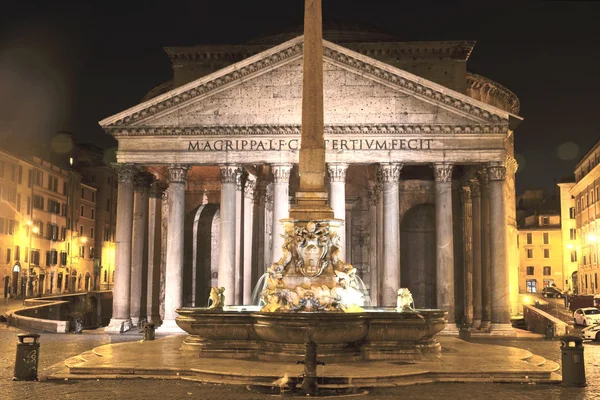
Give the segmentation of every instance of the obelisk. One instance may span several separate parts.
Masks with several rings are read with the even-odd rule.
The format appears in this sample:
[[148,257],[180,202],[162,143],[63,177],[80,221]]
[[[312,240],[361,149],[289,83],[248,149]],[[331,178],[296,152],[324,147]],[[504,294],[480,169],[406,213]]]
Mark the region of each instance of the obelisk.
[[296,204],[292,205],[290,212],[290,219],[307,221],[312,220],[330,220],[334,218],[333,210],[327,204],[328,197],[324,183],[326,166],[325,161],[323,90],[323,57],[321,0],[305,0],[304,33],[303,62],[302,111],[302,119],[301,142],[299,158],[299,189],[296,194]]

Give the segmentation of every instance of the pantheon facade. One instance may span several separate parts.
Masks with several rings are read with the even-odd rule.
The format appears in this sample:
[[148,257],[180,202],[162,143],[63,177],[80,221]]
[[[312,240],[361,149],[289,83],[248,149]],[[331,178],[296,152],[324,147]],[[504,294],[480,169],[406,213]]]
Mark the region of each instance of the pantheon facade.
[[[488,79],[468,72],[467,63],[474,41],[402,42],[383,34],[346,26],[324,26],[324,92],[326,156],[330,201],[336,217],[346,220],[342,240],[347,261],[356,266],[374,305],[395,306],[397,288],[410,288],[417,308],[441,308],[448,311],[450,323],[469,324],[475,331],[503,334],[510,331],[510,314],[517,309],[518,270],[513,147],[515,129],[519,122],[519,101],[511,91]],[[124,331],[145,318],[160,323],[164,332],[176,330],[176,308],[188,306],[206,306],[210,286],[225,286],[226,304],[245,305],[253,303],[253,291],[267,267],[281,257],[282,228],[278,221],[286,218],[298,184],[297,168],[300,144],[303,37],[291,32],[267,37],[239,46],[209,45],[165,48],[173,64],[174,78],[151,91],[138,105],[101,121],[101,126],[118,140],[117,165],[119,176],[116,261],[113,317],[106,331]]]

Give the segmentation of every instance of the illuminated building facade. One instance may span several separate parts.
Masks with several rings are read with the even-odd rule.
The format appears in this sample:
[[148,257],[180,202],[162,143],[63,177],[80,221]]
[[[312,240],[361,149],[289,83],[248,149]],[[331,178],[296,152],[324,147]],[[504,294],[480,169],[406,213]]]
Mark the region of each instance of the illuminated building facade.
[[[324,30],[324,72],[325,135],[330,203],[337,218],[346,219],[342,240],[346,260],[357,267],[374,304],[394,306],[398,287],[409,287],[419,307],[441,307],[449,312],[450,322],[463,322],[483,331],[509,332],[511,307],[515,312],[518,290],[518,262],[514,183],[513,132],[519,121],[517,97],[501,85],[467,71],[467,61],[475,43],[466,41],[406,43],[377,33],[337,28]],[[209,45],[166,49],[173,64],[174,78],[149,93],[142,103],[100,122],[104,129],[118,140],[119,187],[114,305],[109,331],[122,331],[144,317],[163,320],[162,330],[175,329],[176,307],[205,305],[211,285],[224,286],[229,304],[250,304],[253,287],[268,265],[282,257],[281,218],[287,218],[291,199],[298,187],[297,168],[301,119],[302,39],[292,34],[266,38],[241,46]]]
[[0,150],[0,275],[2,279],[1,296],[34,296],[58,293],[69,293],[97,289],[99,271],[94,269],[96,254],[94,241],[98,233],[96,225],[96,188],[82,182],[82,177],[77,171],[61,167],[37,157],[26,159]]
[[575,207],[575,217],[577,233],[579,244],[577,250],[579,293],[584,294],[593,294],[600,293],[599,284],[600,265],[599,263],[600,223],[600,142],[599,140],[579,162],[575,169],[575,183],[569,193],[574,197]]

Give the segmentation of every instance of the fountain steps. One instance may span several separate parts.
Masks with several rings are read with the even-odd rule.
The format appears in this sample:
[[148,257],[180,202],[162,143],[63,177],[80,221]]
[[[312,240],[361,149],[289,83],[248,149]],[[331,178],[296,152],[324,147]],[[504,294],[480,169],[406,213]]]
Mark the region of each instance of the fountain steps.
[[[440,341],[443,350],[439,358],[408,361],[361,361],[353,363],[327,364],[324,368],[319,366],[317,370],[319,384],[326,388],[357,388],[401,386],[436,382],[557,383],[561,379],[556,373],[559,367],[556,363],[522,349],[486,344],[469,343],[456,338],[441,337]],[[180,335],[160,338],[154,341],[122,343],[105,345],[72,358],[41,373],[42,377],[53,380],[76,379],[182,379],[210,383],[219,383],[268,387],[286,372],[292,377],[301,376],[304,367],[291,362],[267,362],[256,360],[237,360],[218,358],[199,358],[197,353],[179,350],[185,337]]]

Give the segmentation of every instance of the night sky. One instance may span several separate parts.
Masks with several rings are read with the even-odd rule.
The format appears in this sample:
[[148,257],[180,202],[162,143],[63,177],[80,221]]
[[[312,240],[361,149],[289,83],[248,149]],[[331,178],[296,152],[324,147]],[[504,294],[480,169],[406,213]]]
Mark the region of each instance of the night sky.
[[[48,1],[4,1],[0,10],[0,136],[4,142],[18,138],[44,143],[60,130],[75,132],[78,142],[92,142],[104,147],[116,146],[116,142],[102,131],[97,121],[137,104],[147,92],[172,76],[170,62],[162,47],[209,43],[240,44],[257,36],[277,32],[303,22],[303,0],[183,1]],[[526,187],[543,187],[552,190],[554,180],[572,174],[576,163],[600,137],[599,110],[600,77],[600,1],[578,1],[510,2],[465,2],[385,1],[323,0],[323,20],[350,22],[378,28],[405,41],[430,40],[476,40],[477,44],[468,63],[468,70],[488,77],[512,90],[521,100],[521,116],[525,119],[517,130],[515,147],[520,167],[517,176],[518,193]]]

